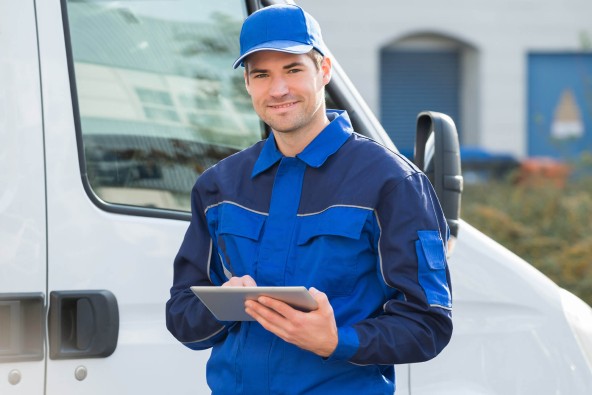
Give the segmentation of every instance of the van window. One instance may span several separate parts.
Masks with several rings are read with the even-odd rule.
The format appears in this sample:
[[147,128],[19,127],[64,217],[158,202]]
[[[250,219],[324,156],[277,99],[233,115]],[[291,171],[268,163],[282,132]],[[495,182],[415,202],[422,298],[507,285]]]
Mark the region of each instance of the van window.
[[238,38],[242,22],[246,15],[243,1],[176,0],[162,1],[70,1],[66,3],[75,89],[73,93],[78,109],[79,131],[83,149],[81,168],[87,175],[89,186],[100,201],[113,204],[183,211],[190,211],[190,191],[197,177],[206,169],[225,157],[262,139],[264,132],[244,87],[243,69],[233,70],[231,65],[239,53]]

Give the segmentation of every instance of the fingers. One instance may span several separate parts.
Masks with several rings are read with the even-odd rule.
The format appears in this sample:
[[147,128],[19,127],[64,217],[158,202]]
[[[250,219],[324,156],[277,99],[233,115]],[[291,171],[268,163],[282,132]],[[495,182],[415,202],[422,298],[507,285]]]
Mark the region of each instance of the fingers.
[[296,310],[283,302],[267,297],[263,296],[255,300],[247,300],[245,303],[245,311],[261,324],[264,328],[280,337],[285,341],[292,342],[293,335],[291,335],[292,329],[299,321],[296,316],[303,313]]
[[291,307],[291,306],[281,301],[265,296],[260,296],[257,300],[260,304],[268,308],[269,311],[280,313],[279,314],[284,317],[289,317],[297,311]]
[[282,314],[278,311],[273,299],[263,297],[256,300],[249,300],[245,301],[245,311],[249,314],[255,318],[261,318],[267,320],[272,319],[277,317]]
[[311,287],[310,289],[309,287],[309,292],[311,295],[315,300],[319,306],[320,309],[322,305],[323,306],[330,305],[326,294],[320,291],[313,287]]
[[294,311],[290,306],[282,302],[272,298],[264,296],[262,296],[254,300],[245,300],[245,311],[255,318],[260,317],[266,319],[285,317]]
[[337,346],[338,342],[337,328],[332,307],[326,294],[311,287],[309,291],[320,307],[316,310],[311,312],[302,312],[294,309],[285,303],[263,295],[255,300],[249,300],[245,302],[245,310],[250,315],[266,329],[287,342],[324,357],[331,355]]
[[243,286],[257,286],[256,282],[255,281],[251,276],[247,275],[244,276],[240,278],[243,280]]
[[223,284],[222,283],[222,287],[230,287],[243,286],[241,285],[242,283],[241,278],[237,277],[231,277],[228,281]]
[[240,277],[231,277],[228,281],[223,284],[222,283],[222,287],[230,286],[235,287],[244,287],[257,286],[255,281],[251,276],[247,275]]

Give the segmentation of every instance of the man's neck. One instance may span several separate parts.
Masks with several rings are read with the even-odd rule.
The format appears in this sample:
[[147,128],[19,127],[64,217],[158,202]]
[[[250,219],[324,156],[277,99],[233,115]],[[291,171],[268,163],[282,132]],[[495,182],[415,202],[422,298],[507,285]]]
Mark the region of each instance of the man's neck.
[[294,157],[305,149],[322,131],[330,122],[324,111],[323,112],[323,117],[320,117],[319,121],[311,125],[305,130],[299,130],[288,132],[278,132],[272,130],[277,147],[282,154],[287,157]]

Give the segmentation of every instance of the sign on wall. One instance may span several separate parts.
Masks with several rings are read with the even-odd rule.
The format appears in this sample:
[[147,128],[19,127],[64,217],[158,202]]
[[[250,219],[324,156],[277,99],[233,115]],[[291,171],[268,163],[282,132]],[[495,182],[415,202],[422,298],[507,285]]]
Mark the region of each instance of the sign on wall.
[[592,53],[537,53],[528,55],[528,156],[545,156],[565,160],[577,160],[583,152],[592,152]]

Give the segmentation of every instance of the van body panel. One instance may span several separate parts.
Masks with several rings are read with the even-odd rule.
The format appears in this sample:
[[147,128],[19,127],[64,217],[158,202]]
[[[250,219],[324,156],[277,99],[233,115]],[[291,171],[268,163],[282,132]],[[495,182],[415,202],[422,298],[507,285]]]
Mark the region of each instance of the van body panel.
[[[44,296],[46,292],[46,219],[43,132],[34,2],[30,0],[14,2],[0,1],[0,297],[1,331],[8,331],[2,337],[9,340],[0,347],[0,394],[42,394],[44,390],[44,361],[36,359],[27,362],[23,345],[26,341],[24,324],[20,320],[22,309],[20,298],[32,293]],[[17,385],[11,384],[10,379],[19,381]],[[36,335],[42,338],[43,334],[41,329]],[[39,338],[41,349],[44,343]]]
[[437,358],[429,362],[411,365],[410,381],[414,394],[437,395],[456,393],[517,395],[542,393],[583,394],[590,392],[592,381],[592,374],[563,313],[559,287],[532,266],[463,221],[461,225],[462,232],[449,263],[453,281],[454,333],[450,343]]

